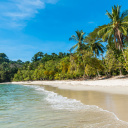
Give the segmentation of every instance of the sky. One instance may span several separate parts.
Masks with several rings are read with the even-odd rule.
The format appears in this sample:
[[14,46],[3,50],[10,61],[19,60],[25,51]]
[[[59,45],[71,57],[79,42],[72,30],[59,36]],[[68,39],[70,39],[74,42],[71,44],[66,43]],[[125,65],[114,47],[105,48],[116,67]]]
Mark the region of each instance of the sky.
[[75,31],[79,30],[83,30],[87,35],[91,32],[98,26],[109,23],[109,20],[106,14],[106,10],[110,12],[113,5],[121,5],[121,11],[128,9],[128,1],[126,0],[70,0],[0,0],[0,53],[5,53],[9,59],[15,61],[19,59],[23,61],[30,61],[33,56],[39,51],[50,54],[53,53],[66,52],[77,42],[69,41],[70,36],[75,34]]

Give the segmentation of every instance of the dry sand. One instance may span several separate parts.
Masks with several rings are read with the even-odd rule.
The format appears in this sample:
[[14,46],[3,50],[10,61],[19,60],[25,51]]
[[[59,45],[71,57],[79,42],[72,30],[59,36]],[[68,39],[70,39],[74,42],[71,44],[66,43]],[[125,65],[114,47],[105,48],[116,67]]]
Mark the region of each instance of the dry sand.
[[[127,111],[128,103],[127,101],[128,97],[128,78],[119,78],[117,79],[113,78],[111,79],[97,80],[93,80],[75,81],[71,80],[53,81],[32,81],[14,82],[8,82],[3,84],[15,84],[34,85],[45,85],[46,90],[52,89],[52,91],[54,91],[53,87],[57,87],[58,89],[59,90],[55,89],[56,93],[66,97],[79,100],[84,103],[90,105],[94,105],[98,106],[103,109],[115,113],[119,119],[126,121],[128,121],[128,109]],[[46,85],[51,85],[49,86]],[[50,87],[52,88],[49,88]]]
[[30,84],[35,85],[49,85],[55,87],[59,87],[57,88],[62,89],[75,90],[80,91],[82,90],[97,91],[110,93],[119,94],[128,94],[128,78],[120,78],[116,79],[115,78],[111,79],[97,80],[91,80],[77,81],[69,80],[65,80],[57,81],[59,80],[53,81],[31,81],[15,82],[9,82],[4,84],[11,84],[9,83],[16,84],[21,84],[32,85]]

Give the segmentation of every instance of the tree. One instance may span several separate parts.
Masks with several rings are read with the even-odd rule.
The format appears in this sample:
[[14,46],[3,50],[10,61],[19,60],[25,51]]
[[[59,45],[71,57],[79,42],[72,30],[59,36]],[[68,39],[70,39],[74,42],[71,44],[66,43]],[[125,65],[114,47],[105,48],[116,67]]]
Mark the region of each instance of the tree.
[[82,51],[85,47],[85,43],[84,45],[83,41],[85,37],[84,35],[86,34],[81,30],[81,31],[78,30],[74,32],[76,32],[76,35],[72,35],[69,39],[70,41],[73,40],[77,42],[77,44],[75,45],[69,50],[70,52],[76,48],[77,48],[77,51]]
[[97,38],[92,35],[94,34],[90,33],[84,40],[84,41],[86,44],[88,49],[92,51],[94,53],[95,57],[100,55],[101,52],[103,54],[105,50],[105,47],[99,42],[103,42],[101,40],[97,40]]
[[46,52],[41,60],[42,63],[44,63],[52,59],[53,59],[51,55],[48,55]]
[[51,56],[53,60],[58,58],[58,55],[56,53],[52,53]]
[[[111,22],[109,24],[101,26],[99,26],[98,31],[98,35],[101,36],[103,41],[108,41],[108,44],[112,38],[113,40],[113,41],[115,44],[116,49],[118,49],[122,51],[123,53],[124,43],[125,38],[127,38],[128,26],[128,10],[125,10],[121,15],[121,10],[120,12],[121,6],[117,6],[119,5],[112,7],[112,13],[109,13],[107,10],[107,13],[106,13],[109,18],[110,18]],[[125,60],[126,62],[126,58],[124,55]]]
[[60,58],[64,57],[64,54],[61,52],[60,51],[58,57]]
[[17,62],[19,64],[23,64],[22,60],[18,59]]
[[44,55],[42,52],[39,52],[35,54],[32,58],[32,62],[35,62],[41,60]]
[[0,64],[4,62],[9,62],[9,60],[6,54],[4,53],[0,53]]

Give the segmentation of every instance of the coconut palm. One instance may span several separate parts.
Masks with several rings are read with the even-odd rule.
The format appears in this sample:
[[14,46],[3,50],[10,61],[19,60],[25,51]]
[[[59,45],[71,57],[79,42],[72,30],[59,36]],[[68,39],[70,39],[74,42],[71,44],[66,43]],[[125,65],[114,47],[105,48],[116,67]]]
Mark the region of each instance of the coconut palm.
[[[84,42],[85,42],[88,49],[89,50],[91,50],[94,54],[96,59],[96,56],[99,56],[101,52],[103,54],[105,50],[105,47],[99,42],[102,42],[102,40],[97,37],[95,32],[93,32],[89,34],[84,40]],[[97,73],[99,77],[100,75],[98,69],[97,68]]]
[[92,51],[94,53],[95,57],[100,55],[101,52],[103,54],[105,50],[105,47],[99,42],[102,42],[102,40],[97,38],[98,37],[94,37],[96,36],[92,33],[90,33],[84,40],[85,43],[88,49]]
[[[85,43],[84,45],[83,41],[85,37],[84,35],[86,34],[81,30],[81,31],[78,30],[74,32],[76,32],[76,35],[72,35],[69,39],[70,41],[73,40],[77,42],[77,44],[76,44],[69,50],[70,52],[74,50],[75,48],[76,50],[76,51],[80,52],[81,51],[85,48]],[[78,49],[76,49],[76,48],[77,48]]]
[[128,26],[128,10],[124,11],[121,15],[120,8],[121,10],[121,6],[117,6],[119,5],[112,7],[112,13],[109,13],[107,10],[107,13],[106,13],[108,17],[109,17],[111,21],[110,23],[106,25],[100,26],[98,31],[98,35],[102,37],[103,41],[108,41],[109,44],[109,41],[112,37],[115,43],[115,47],[123,52],[124,38],[127,36],[128,32],[127,34]]

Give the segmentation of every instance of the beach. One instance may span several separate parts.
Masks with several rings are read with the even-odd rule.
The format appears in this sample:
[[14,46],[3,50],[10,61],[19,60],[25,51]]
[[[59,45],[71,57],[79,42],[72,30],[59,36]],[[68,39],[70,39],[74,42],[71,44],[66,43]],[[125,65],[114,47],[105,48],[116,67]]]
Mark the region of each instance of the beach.
[[120,77],[116,78],[116,77],[114,78],[98,80],[85,80],[81,81],[73,80],[62,80],[46,81],[29,81],[13,82],[7,82],[4,84],[19,84],[32,85],[30,84],[35,85],[48,85],[59,88],[60,89],[74,90],[79,91],[86,91],[88,90],[93,91],[97,91],[109,93],[118,94],[126,94],[127,96],[128,92],[128,78]]
[[[121,78],[115,78],[99,80],[94,80],[76,81],[71,80],[55,81],[32,81],[16,82],[12,82],[12,84],[22,84],[31,85],[29,84],[36,85],[47,85],[58,88],[59,89],[63,92],[62,90],[66,90],[70,93],[66,93],[68,94],[66,95],[63,93],[59,94],[64,96],[70,98],[79,100],[85,104],[90,105],[96,105],[104,109],[115,113],[119,118],[123,120],[128,121],[128,117],[127,114],[128,112],[126,108],[128,107],[127,99],[128,97],[128,79],[120,77]],[[85,102],[83,93],[89,92],[92,96],[94,98],[88,99],[90,100],[89,102]],[[106,102],[106,97],[109,97],[107,102],[109,102],[109,107],[107,107],[105,106],[107,105],[102,103]],[[113,102],[116,102],[116,107],[113,108]],[[74,94],[72,98],[71,93],[75,93]],[[52,87],[51,91],[55,90]],[[111,100],[112,98],[113,97],[116,99]],[[75,95],[78,94],[79,92],[79,95]],[[70,92],[68,91],[69,89],[70,91]],[[105,95],[108,94],[107,96]],[[70,97],[69,96],[70,94]]]
[[96,80],[72,81],[74,80],[53,81],[31,81],[13,82],[8,82],[3,84],[10,84],[29,85],[37,85],[44,88],[45,90],[50,91],[51,91],[69,99],[74,99],[86,105],[97,106],[105,111],[115,114],[119,120],[122,120],[128,122],[128,109],[127,111],[128,103],[127,101],[128,97],[128,79],[126,78],[121,78],[115,79],[116,78],[112,79]]

